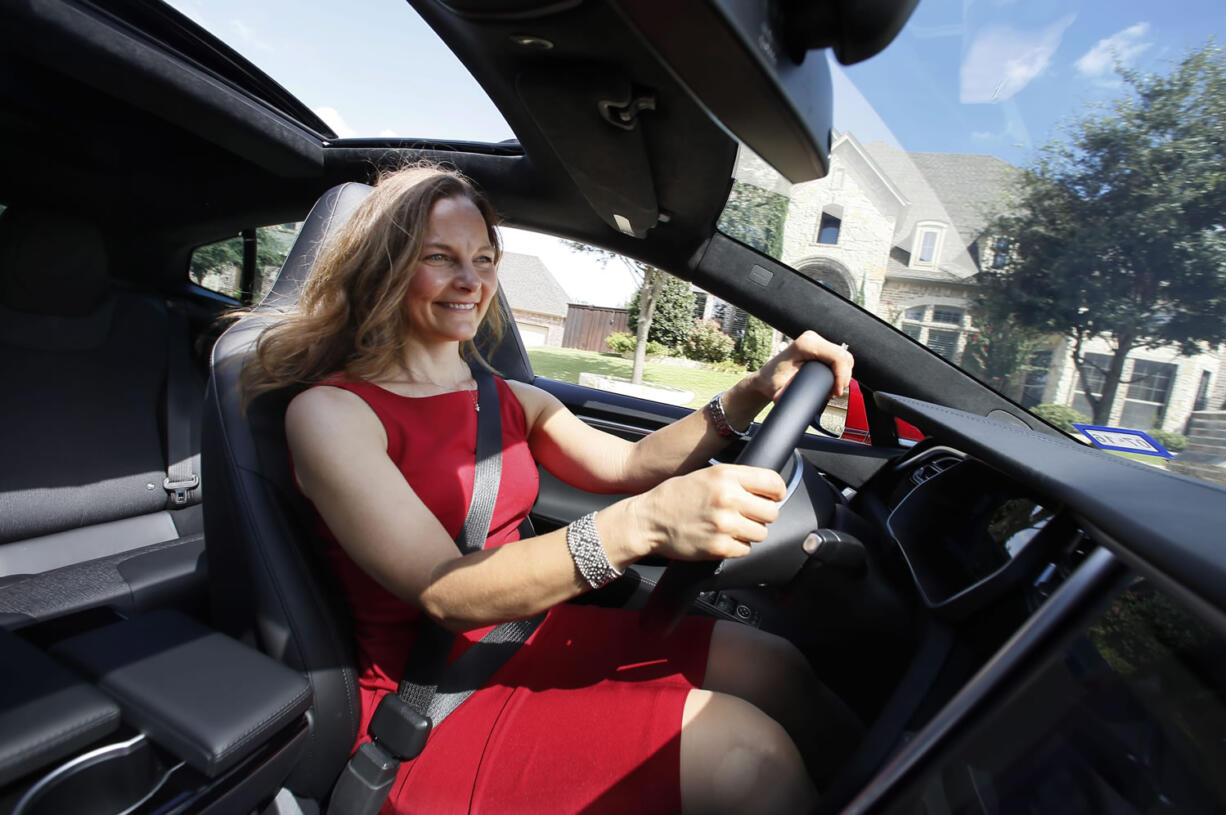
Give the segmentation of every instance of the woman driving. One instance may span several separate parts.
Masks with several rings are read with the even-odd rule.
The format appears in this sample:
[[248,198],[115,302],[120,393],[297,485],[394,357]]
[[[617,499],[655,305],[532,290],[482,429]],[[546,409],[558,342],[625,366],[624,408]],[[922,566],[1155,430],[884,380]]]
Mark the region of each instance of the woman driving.
[[[483,322],[498,332],[498,267],[501,251],[493,207],[461,174],[436,166],[416,166],[385,175],[335,239],[325,246],[295,310],[261,336],[256,359],[243,373],[246,398],[286,384],[310,385],[287,408],[286,429],[298,486],[316,508],[328,554],[353,615],[360,670],[362,734],[381,696],[395,691],[414,639],[427,619],[456,634],[453,659],[496,624],[548,612],[526,643],[432,732],[422,755],[402,767],[384,812],[660,812],[805,812],[858,726],[843,706],[820,686],[804,656],[783,638],[725,621],[689,616],[668,638],[642,631],[636,612],[567,602],[650,555],[685,561],[740,557],[765,536],[786,491],[780,475],[765,469],[706,462],[788,384],[802,363],[813,358],[832,366],[838,395],[848,386],[853,360],[846,350],[809,331],[707,407],[632,443],[584,425],[553,396],[528,384],[495,378],[502,437],[501,473],[484,549],[463,555],[456,543],[473,497],[478,413],[474,338]],[[632,495],[562,529],[521,540],[519,530],[537,495],[537,464],[565,482],[588,492]]]

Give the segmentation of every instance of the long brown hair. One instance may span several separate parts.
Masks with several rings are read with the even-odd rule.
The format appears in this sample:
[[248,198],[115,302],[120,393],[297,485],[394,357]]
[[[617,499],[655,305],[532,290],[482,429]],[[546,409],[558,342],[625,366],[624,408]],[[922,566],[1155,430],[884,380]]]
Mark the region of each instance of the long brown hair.
[[[466,198],[477,206],[485,221],[497,263],[503,254],[496,226],[499,220],[489,201],[458,171],[433,164],[417,164],[381,175],[372,192],[343,227],[321,248],[315,266],[303,287],[296,306],[261,334],[255,354],[242,372],[240,381],[245,405],[259,393],[290,385],[313,385],[340,371],[352,379],[374,379],[390,370],[400,362],[408,325],[404,305],[413,271],[421,256],[423,239],[434,203],[452,197]],[[496,342],[504,328],[497,295],[482,320]],[[471,340],[461,343],[461,355],[488,367]]]

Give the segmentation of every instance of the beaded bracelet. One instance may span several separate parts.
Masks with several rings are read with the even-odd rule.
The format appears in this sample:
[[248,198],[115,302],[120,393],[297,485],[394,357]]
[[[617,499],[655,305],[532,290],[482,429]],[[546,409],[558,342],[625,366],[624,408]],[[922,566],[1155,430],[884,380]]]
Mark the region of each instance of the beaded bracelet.
[[592,589],[600,588],[622,576],[622,572],[616,569],[609,560],[601,542],[594,519],[596,513],[592,512],[581,517],[567,527],[566,538],[569,551],[581,575]]

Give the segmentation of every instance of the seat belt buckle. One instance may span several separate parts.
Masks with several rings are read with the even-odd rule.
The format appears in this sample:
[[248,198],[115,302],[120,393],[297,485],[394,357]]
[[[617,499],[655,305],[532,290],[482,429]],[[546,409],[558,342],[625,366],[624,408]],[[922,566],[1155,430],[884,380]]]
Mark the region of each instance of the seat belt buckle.
[[195,474],[191,474],[189,478],[176,480],[172,481],[169,476],[164,479],[163,484],[164,489],[169,493],[172,503],[176,506],[185,506],[188,502],[188,492],[193,489],[199,486],[199,476]]
[[368,734],[377,742],[400,760],[409,760],[417,757],[425,746],[432,727],[432,721],[394,693],[388,693],[380,701],[368,725]]

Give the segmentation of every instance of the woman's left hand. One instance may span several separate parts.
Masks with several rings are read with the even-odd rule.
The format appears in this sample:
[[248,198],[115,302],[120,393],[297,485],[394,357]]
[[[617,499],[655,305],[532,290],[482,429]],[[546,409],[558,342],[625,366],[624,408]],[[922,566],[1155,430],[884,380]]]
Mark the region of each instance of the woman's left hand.
[[815,360],[825,363],[832,369],[834,376],[831,397],[841,396],[845,394],[850,381],[855,359],[845,346],[830,342],[812,330],[807,330],[767,362],[748,382],[761,396],[772,401],[776,400],[806,361]]

